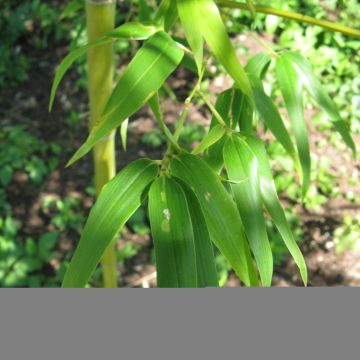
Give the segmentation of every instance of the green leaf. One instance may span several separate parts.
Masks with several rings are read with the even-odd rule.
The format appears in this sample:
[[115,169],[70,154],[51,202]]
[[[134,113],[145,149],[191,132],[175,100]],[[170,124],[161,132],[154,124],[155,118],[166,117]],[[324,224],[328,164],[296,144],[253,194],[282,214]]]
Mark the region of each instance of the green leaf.
[[90,151],[93,146],[101,139],[106,136],[114,129],[138,110],[158,91],[169,76],[176,68],[180,62],[184,54],[183,50],[172,40],[170,36],[163,32],[158,32],[148,40],[138,52],[125,71],[118,82],[106,106],[102,117],[93,128],[85,143],[81,146],[69,162],[68,166],[76,161]]
[[[204,157],[204,159],[209,166],[216,172],[220,171],[223,164],[223,147],[225,143],[225,139],[222,139],[210,147]],[[233,89],[228,89],[219,94],[216,103],[215,108],[226,124],[230,127],[230,110],[232,101]],[[210,129],[214,128],[218,123],[213,115],[211,122]]]
[[166,125],[161,112],[158,93],[156,93],[149,101],[148,103],[155,117],[155,118],[167,139],[177,150],[181,150],[175,138]]
[[260,188],[263,201],[271,217],[283,239],[286,246],[293,257],[300,271],[301,276],[305,285],[307,284],[307,268],[302,254],[298,246],[288,223],[283,209],[277,194],[273,177],[271,171],[269,160],[263,142],[259,139],[251,135],[243,134],[247,143],[258,159],[259,165]]
[[287,151],[294,161],[296,167],[299,168],[298,160],[298,156],[296,152],[292,142],[289,134],[286,128],[282,118],[278,110],[273,102],[269,96],[265,92],[262,85],[261,81],[254,77],[250,77],[253,85],[253,91],[257,110],[267,126],[271,131],[284,148]]
[[253,132],[253,115],[254,111],[253,107],[250,102],[248,97],[243,94],[240,90],[234,88],[234,93],[232,105],[232,114],[233,122],[236,126],[238,124],[241,131],[249,132],[249,133]]
[[197,277],[198,281],[198,287],[217,287],[219,286],[217,273],[214,256],[213,247],[207,227],[206,222],[199,203],[194,193],[185,183],[181,182],[180,184],[185,194],[188,206],[193,229],[196,258]]
[[186,0],[193,2],[195,7],[197,7],[198,15],[191,20],[194,22],[198,22],[197,29],[199,26],[202,30],[202,34],[215,56],[233,79],[237,87],[252,100],[253,97],[250,83],[246,73],[245,72],[238,59],[236,53],[227,33],[226,27],[223,22],[218,8],[216,4],[213,0]]
[[211,238],[215,244],[225,256],[241,280],[247,285],[257,285],[257,281],[256,272],[250,256],[248,245],[241,224],[241,218],[234,202],[222,184],[219,178],[204,161],[194,155],[186,154],[181,154],[173,159],[171,163],[171,173],[187,184],[194,192],[199,202],[204,215]]
[[253,0],[246,0],[248,6],[252,14],[255,14],[255,9]]
[[256,157],[244,140],[237,136],[234,136],[227,140],[224,149],[224,160],[229,180],[235,182],[240,182],[236,184],[231,184],[237,206],[238,207],[250,247],[255,257],[258,267],[263,286],[270,286],[271,284],[273,269],[273,259],[270,245],[267,234],[265,220],[262,209],[262,203],[258,173],[259,169],[258,162]]
[[157,275],[157,285],[161,288],[182,288],[197,287],[197,277],[195,251],[194,238],[190,215],[187,204],[184,192],[180,186],[172,179],[165,177],[161,177],[152,184],[149,193],[149,211],[151,230],[155,248]]
[[49,107],[49,111],[53,110],[52,109],[57,89],[63,77],[72,64],[79,58],[87,53],[88,50],[102,45],[108,44],[113,39],[143,40],[147,39],[152,35],[158,30],[155,26],[151,25],[146,25],[138,23],[131,23],[131,22],[120,26],[112,31],[101,39],[91,42],[70,52],[62,61],[58,67],[55,76],[52,86],[51,91]]
[[155,18],[155,23],[162,27],[165,31],[169,31],[170,29],[174,24],[176,20],[177,16],[176,5],[175,0],[162,0],[156,15]]
[[284,57],[290,60],[299,74],[304,85],[310,95],[316,102],[327,114],[334,126],[350,149],[352,149],[354,156],[356,156],[356,146],[350,132],[349,126],[343,121],[337,109],[335,104],[328,94],[325,92],[315,74],[309,61],[297,52],[289,52],[284,55]]
[[198,1],[190,0],[176,0],[179,17],[184,28],[187,40],[193,52],[195,60],[197,66],[198,74],[200,75],[202,70],[203,64],[203,51],[204,43],[202,35],[202,29],[201,22],[196,20],[199,16]]
[[284,56],[278,56],[276,62],[276,66],[277,78],[282,92],[289,116],[296,140],[302,171],[302,195],[304,199],[310,185],[311,161],[307,127],[304,114],[302,90],[303,92],[303,85],[300,77],[294,69],[290,60]]
[[199,145],[192,151],[192,154],[196,155],[202,152],[219,141],[224,135],[226,131],[225,128],[219,125],[214,126],[209,132],[203,139]]
[[116,177],[106,184],[103,188],[94,206],[91,211],[82,234],[79,244],[72,259],[69,267],[65,275],[62,287],[84,287],[93,273],[104,252],[114,238],[125,223],[140,206],[142,203],[149,185],[154,181],[158,174],[159,170],[158,166],[153,161],[146,159],[140,159],[130,164],[117,174]]
[[264,76],[271,63],[271,57],[268,53],[262,52],[261,52],[250,58],[245,68],[245,70],[248,74],[256,77],[260,79],[262,79]]

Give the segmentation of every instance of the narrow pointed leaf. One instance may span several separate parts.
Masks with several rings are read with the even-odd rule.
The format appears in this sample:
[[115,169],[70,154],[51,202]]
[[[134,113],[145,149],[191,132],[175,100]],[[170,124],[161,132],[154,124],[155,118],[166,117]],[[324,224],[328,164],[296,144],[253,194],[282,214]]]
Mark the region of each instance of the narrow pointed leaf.
[[172,179],[165,177],[161,177],[152,184],[149,193],[149,212],[151,228],[155,249],[158,287],[172,288],[197,287],[197,278],[195,249],[193,232],[190,215],[184,192],[180,186]]
[[264,203],[272,219],[299,269],[303,281],[306,286],[307,283],[307,269],[305,261],[291,230],[286,218],[283,208],[277,194],[272,174],[268,157],[263,142],[259,139],[250,135],[244,135],[245,139],[247,143],[258,159],[259,165],[260,189]]
[[199,202],[204,215],[211,238],[215,244],[227,259],[241,280],[247,285],[257,285],[256,273],[251,260],[247,242],[241,224],[241,218],[234,202],[228,192],[226,191],[219,178],[204,161],[193,155],[187,154],[183,154],[172,159],[171,170],[172,174],[187,184],[194,192]]
[[267,234],[265,220],[262,208],[262,203],[258,173],[259,170],[258,161],[256,157],[244,140],[237,136],[233,136],[232,138],[227,140],[224,149],[224,160],[229,180],[240,182],[237,184],[231,184],[237,206],[239,210],[246,234],[257,264],[262,282],[263,286],[270,286],[271,284],[273,269],[273,259],[270,245]]
[[315,74],[309,61],[298,53],[294,52],[290,52],[283,55],[291,61],[292,61],[302,80],[306,89],[319,106],[325,111],[332,122],[335,128],[339,133],[347,145],[353,152],[356,157],[356,146],[350,132],[349,126],[344,122],[339,113],[334,102],[326,92],[325,92]]
[[183,50],[172,40],[170,36],[163,32],[158,32],[148,40],[138,52],[121,77],[112,94],[107,104],[102,117],[95,126],[85,142],[67,164],[70,165],[86,154],[101,139],[106,136],[114,129],[138,110],[158,91],[169,76],[176,68],[180,62],[184,54]]
[[271,63],[271,57],[268,53],[262,52],[261,52],[250,58],[247,65],[246,64],[245,70],[249,75],[254,76],[257,78],[262,79]]
[[214,126],[209,132],[203,139],[201,142],[191,153],[195,155],[200,153],[207,149],[211,146],[218,142],[224,135],[225,133],[225,128],[219,125]]
[[198,14],[193,20],[195,22],[200,22],[200,26],[202,30],[202,34],[215,56],[233,79],[237,87],[252,100],[252,94],[250,82],[247,76],[237,57],[236,53],[227,33],[226,27],[223,22],[218,8],[216,4],[213,0],[189,0],[187,1],[197,2]]
[[279,56],[276,61],[276,67],[277,77],[280,86],[296,140],[302,172],[302,196],[305,197],[309,187],[310,180],[311,164],[310,151],[307,126],[304,115],[303,98],[303,87],[302,80],[294,69],[291,62],[287,57]]
[[112,31],[102,38],[98,40],[89,43],[72,51],[63,59],[56,72],[51,91],[49,107],[49,112],[52,109],[57,89],[63,77],[72,64],[79,58],[87,53],[88,50],[108,43],[113,39],[145,40],[155,33],[158,29],[152,25],[146,25],[138,23],[134,23],[130,22],[120,26]]
[[276,138],[292,158],[294,161],[296,167],[299,168],[298,157],[294,147],[287,129],[279,112],[275,105],[269,96],[265,92],[262,85],[261,81],[255,77],[251,77],[253,88],[254,97],[257,110],[267,126],[271,131]]
[[143,201],[147,189],[158,174],[159,170],[158,166],[153,161],[146,159],[140,159],[130,164],[125,168],[113,179],[104,186],[94,206],[91,211],[82,234],[79,244],[72,259],[63,281],[62,287],[84,287],[93,273],[104,252],[114,238],[125,223],[140,206]]
[[[245,96],[239,89],[234,89],[234,93],[232,105],[232,115],[233,121],[235,125],[239,125],[241,131],[249,132],[249,133],[253,132],[253,117],[254,109],[247,96]],[[235,128],[235,126],[232,127]]]
[[206,222],[199,203],[194,193],[187,185],[180,181],[180,184],[185,194],[188,206],[193,229],[196,258],[197,277],[198,281],[198,287],[218,287],[219,285],[214,256],[213,247],[207,227]]
[[169,30],[174,24],[178,15],[176,9],[176,0],[162,0],[162,1],[156,14],[155,19],[155,23],[162,27],[165,31],[169,31]]
[[185,32],[187,40],[192,50],[197,67],[198,73],[199,74],[201,73],[203,65],[203,50],[204,44],[202,35],[202,31],[201,22],[194,20],[199,17],[199,12],[198,1],[190,0],[176,0],[179,17]]
[[[204,159],[209,166],[216,172],[219,172],[223,164],[223,147],[225,143],[225,139],[222,139],[216,143],[209,148],[204,157]],[[228,89],[219,94],[215,106],[215,108],[224,121],[230,128],[230,112],[232,101],[233,89]],[[211,122],[210,129],[214,128],[218,124],[213,115]]]
[[180,149],[179,145],[178,145],[176,140],[166,125],[161,112],[158,93],[156,93],[149,101],[148,103],[155,117],[155,118],[167,139],[176,149]]

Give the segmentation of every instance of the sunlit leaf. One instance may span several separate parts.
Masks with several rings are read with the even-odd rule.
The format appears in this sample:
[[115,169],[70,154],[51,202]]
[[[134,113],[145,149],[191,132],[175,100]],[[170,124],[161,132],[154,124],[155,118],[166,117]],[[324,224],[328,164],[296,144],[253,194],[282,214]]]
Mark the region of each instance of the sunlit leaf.
[[187,40],[193,52],[195,60],[197,66],[198,74],[200,74],[203,66],[203,50],[204,44],[202,35],[202,31],[201,22],[195,20],[199,17],[198,1],[190,0],[176,0],[177,5],[179,17],[184,28]]
[[94,206],[91,211],[82,234],[81,238],[64,278],[62,287],[84,287],[93,273],[104,252],[124,224],[139,207],[143,201],[147,189],[151,183],[157,177],[159,170],[158,165],[152,161],[147,159],[141,159],[132,163],[118,173],[116,177],[106,184],[103,188]]
[[245,70],[249,75],[254,76],[257,78],[262,79],[271,63],[271,57],[268,53],[262,52],[261,52],[250,58],[245,68]]
[[158,91],[168,77],[176,68],[180,62],[184,53],[182,49],[172,40],[170,36],[163,32],[158,32],[147,41],[133,59],[119,80],[105,108],[103,116],[95,125],[86,141],[78,150],[67,165],[70,165],[86,154],[99,140],[106,136],[114,129],[138,110]]
[[151,228],[154,243],[156,259],[157,279],[157,286],[161,287],[172,288],[197,287],[197,277],[195,251],[194,238],[190,215],[187,204],[186,198],[183,189],[173,180],[166,177],[161,177],[152,184],[149,193],[149,212]]
[[158,10],[155,16],[155,23],[162,27],[165,31],[169,31],[169,30],[173,25],[175,22],[177,17],[176,4],[176,0],[162,0]]
[[195,22],[199,22],[199,26],[202,30],[202,34],[214,54],[235,82],[235,85],[246,95],[252,100],[252,95],[251,86],[247,76],[237,57],[236,53],[227,33],[227,30],[224,24],[217,6],[213,0],[186,0],[196,3],[198,14],[193,20]]
[[238,207],[250,247],[255,257],[263,286],[270,286],[273,272],[273,261],[271,249],[266,230],[266,224],[262,209],[262,200],[260,190],[260,185],[258,173],[259,169],[258,161],[256,157],[244,140],[235,135],[227,141],[224,148],[224,160],[229,180],[240,182],[237,184],[231,184],[237,206]]
[[219,141],[224,135],[225,133],[225,128],[219,125],[214,126],[209,132],[203,139],[199,145],[192,151],[192,154],[198,154],[202,152]]
[[283,56],[291,61],[292,61],[302,80],[306,89],[319,106],[325,111],[332,122],[335,128],[339,133],[345,142],[352,150],[356,157],[356,146],[350,132],[349,126],[343,121],[338,111],[334,102],[322,87],[319,81],[315,75],[310,62],[297,52],[288,52]]
[[282,92],[296,140],[302,171],[302,196],[305,197],[308,190],[310,181],[311,161],[307,127],[304,115],[303,94],[302,96],[303,86],[301,79],[293,67],[291,62],[287,57],[279,56],[276,61],[276,66],[277,78]]
[[56,72],[51,91],[49,107],[49,112],[52,109],[57,89],[64,75],[70,67],[77,59],[86,54],[88,50],[96,47],[110,43],[112,39],[144,40],[148,38],[152,35],[158,30],[155,26],[151,25],[146,25],[138,23],[132,23],[130,22],[120,26],[112,31],[102,38],[98,40],[89,43],[72,51],[63,59],[61,63],[58,67]]
[[121,125],[120,129],[120,133],[123,149],[125,152],[127,148],[127,139],[128,125],[129,121],[127,118]]
[[307,268],[302,254],[298,246],[288,223],[283,209],[277,194],[273,177],[271,171],[269,160],[263,142],[259,139],[253,136],[243,134],[244,138],[251,149],[255,154],[259,163],[259,167],[260,189],[264,203],[272,219],[275,224],[295,262],[299,268],[304,284],[307,285]]
[[276,138],[292,158],[294,161],[296,167],[299,168],[298,155],[294,147],[287,129],[286,128],[282,118],[277,108],[269,96],[265,92],[262,84],[260,80],[254,77],[250,77],[253,85],[253,90],[256,107],[257,110],[267,126],[271,131]]
[[241,280],[247,285],[257,285],[257,278],[255,269],[251,259],[248,245],[241,224],[241,220],[236,205],[227,191],[226,191],[219,178],[204,161],[193,155],[183,154],[174,158],[171,163],[171,173],[187,184],[194,192],[200,204],[212,240],[227,259]]

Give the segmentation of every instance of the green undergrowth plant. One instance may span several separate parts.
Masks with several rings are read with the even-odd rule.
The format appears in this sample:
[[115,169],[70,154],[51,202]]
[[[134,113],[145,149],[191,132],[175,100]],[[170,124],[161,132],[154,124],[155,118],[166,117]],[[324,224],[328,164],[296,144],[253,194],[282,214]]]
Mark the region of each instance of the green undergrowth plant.
[[[311,160],[307,126],[304,113],[304,93],[327,114],[328,121],[355,155],[356,148],[350,132],[350,124],[343,120],[333,100],[323,88],[310,63],[301,53],[287,48],[271,48],[250,58],[244,68],[240,63],[221,15],[222,8],[237,8],[254,13],[260,12],[320,26],[359,39],[359,31],[335,23],[261,6],[252,1],[246,2],[202,0],[162,0],[154,17],[150,16],[143,21],[128,21],[104,35],[71,52],[58,67],[51,93],[50,110],[54,102],[56,90],[64,74],[74,61],[88,52],[120,40],[144,42],[123,72],[100,112],[86,140],[67,164],[72,165],[94,148],[108,139],[115,129],[120,128],[123,145],[126,141],[128,121],[139,109],[148,103],[167,143],[167,149],[162,159],[141,158],[129,164],[103,187],[83,229],[80,241],[64,278],[62,287],[82,287],[86,285],[105,251],[131,216],[146,202],[148,207],[151,230],[155,251],[158,287],[219,287],[219,280],[213,248],[213,243],[245,286],[271,286],[274,261],[267,223],[270,219],[298,267],[303,283],[307,285],[307,272],[306,265],[278,196],[264,139],[260,138],[258,129],[267,129],[288,155],[294,165],[300,189],[298,196],[305,200],[311,183]],[[173,132],[166,125],[158,95],[171,74],[186,63],[194,70],[198,81],[189,91]],[[210,128],[193,151],[188,149],[179,141],[189,119],[189,106],[199,98],[213,115]],[[219,94],[214,105],[200,85],[207,79],[209,63],[213,57],[233,80],[233,86]],[[265,90],[263,80],[270,65],[276,68],[276,85],[281,92],[290,123],[285,122],[278,108]],[[145,1],[138,1],[144,17]]]

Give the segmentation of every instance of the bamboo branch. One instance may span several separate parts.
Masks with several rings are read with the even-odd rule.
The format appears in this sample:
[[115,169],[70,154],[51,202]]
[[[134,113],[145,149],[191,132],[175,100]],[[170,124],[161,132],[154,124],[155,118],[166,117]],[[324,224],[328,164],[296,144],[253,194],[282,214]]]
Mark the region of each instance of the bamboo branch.
[[[309,16],[304,15],[283,10],[262,6],[255,6],[255,12],[272,15],[300,22],[318,26],[332,31],[339,32],[345,35],[360,38],[360,31],[356,29],[340,24],[333,22],[325,20],[316,19]],[[247,4],[229,0],[218,0],[217,3],[220,7],[229,8],[242,9],[247,11],[251,11]]]

